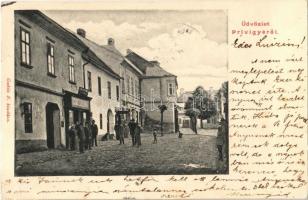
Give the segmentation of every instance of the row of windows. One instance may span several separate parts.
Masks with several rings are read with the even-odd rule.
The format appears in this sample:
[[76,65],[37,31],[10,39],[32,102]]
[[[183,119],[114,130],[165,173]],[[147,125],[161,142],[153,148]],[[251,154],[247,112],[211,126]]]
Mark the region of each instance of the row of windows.
[[[92,91],[92,81],[91,72],[89,71],[87,72],[88,86],[88,90],[91,91]],[[109,99],[111,99],[112,95],[111,90],[111,82],[109,81],[107,81],[107,88],[108,92],[107,94]],[[98,76],[98,93],[100,97],[102,94],[101,79],[102,78]],[[116,85],[116,98],[118,102],[119,99],[119,87],[120,86]]]
[[[21,63],[22,65],[31,66],[31,46],[30,41],[31,43],[30,36],[30,32],[22,28],[20,29],[21,47]],[[55,49],[54,45],[50,42],[47,42],[47,58],[46,56],[47,62],[47,69],[48,75],[55,76],[55,57],[54,53]],[[68,57],[69,77],[69,82],[74,83],[75,83],[75,71],[74,58],[73,56],[69,54]]]
[[[21,29],[21,61],[23,65],[25,65],[30,66],[31,64],[30,37],[30,33],[26,30],[22,28]],[[54,45],[49,42],[47,42],[47,66],[48,74],[54,76],[55,76],[55,64],[54,49]],[[75,67],[74,58],[72,55],[68,55],[69,78],[69,83],[74,83],[76,82],[75,75]],[[88,83],[88,90],[92,92],[92,81],[91,72],[87,71]],[[100,95],[102,94],[101,83],[101,79],[102,78],[98,77],[98,94]],[[109,82],[107,83],[108,91],[108,98],[111,99],[111,83]],[[119,99],[119,86],[116,86],[116,96],[118,101]]]
[[[139,93],[139,83],[137,79],[134,80],[133,77],[127,76],[126,80],[126,84],[127,94],[137,97],[138,97]],[[124,80],[122,83],[122,92],[125,93],[124,84]]]

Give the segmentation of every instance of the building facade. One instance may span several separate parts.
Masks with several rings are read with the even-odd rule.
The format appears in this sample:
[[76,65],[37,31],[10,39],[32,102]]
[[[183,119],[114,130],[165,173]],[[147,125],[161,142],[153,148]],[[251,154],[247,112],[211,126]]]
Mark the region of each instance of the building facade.
[[15,130],[16,152],[23,152],[38,149],[65,147],[68,139],[66,132],[69,123],[69,119],[73,120],[84,121],[90,117],[90,104],[91,98],[83,94],[82,59],[82,52],[86,51],[86,46],[64,29],[39,11],[28,11],[15,11],[15,98]]
[[176,99],[177,81],[176,76],[163,70],[157,61],[149,61],[132,52],[124,56],[116,49],[114,40],[109,38],[106,45],[100,45],[87,39],[85,30],[79,28],[76,33],[69,31],[58,24],[41,12],[36,10],[21,10],[15,12],[15,147],[17,153],[54,148],[68,148],[69,142],[68,130],[70,125],[78,121],[82,123],[94,119],[99,129],[99,137],[107,133],[114,134],[114,124],[133,119],[143,126],[150,128],[154,124],[160,124],[160,113],[158,108],[161,104],[166,105],[167,109],[164,113],[164,132],[175,132],[178,127]]
[[176,104],[177,100],[177,77],[174,75],[164,70],[157,61],[149,61],[132,51],[128,50],[126,57],[129,60],[143,72],[140,83],[140,88],[142,97],[142,124],[144,124],[144,129],[151,130],[153,125],[160,126],[161,114],[159,106],[164,105],[167,107],[167,110],[163,112],[163,126],[164,132],[177,132],[179,127],[178,126],[178,112]]
[[124,59],[122,63],[120,64],[124,67],[121,68],[121,73],[120,73],[122,78],[121,81],[122,86],[121,87],[122,91],[121,98],[121,107],[123,111],[128,110],[127,114],[123,116],[123,120],[130,121],[128,120],[133,119],[137,122],[141,122],[141,114],[140,116],[141,110],[141,99],[140,80],[143,74],[142,71],[133,64],[127,59]]
[[[116,47],[115,42],[113,38],[109,38],[106,44],[98,44],[95,42],[88,39],[81,34],[77,32],[76,36],[81,40],[96,54],[98,58],[106,64],[112,71],[120,77],[119,83],[111,84],[111,90],[115,90],[115,93],[117,97],[117,102],[116,106],[112,105],[113,109],[110,109],[114,118],[112,126],[119,121],[123,120],[128,121],[135,118],[135,121],[139,121],[140,117],[140,78],[143,73],[140,69],[124,57]],[[82,33],[87,31],[80,29]]]
[[114,134],[114,127],[116,119],[115,115],[116,111],[116,108],[120,106],[120,76],[116,73],[99,57],[97,53],[100,49],[97,45],[86,38],[86,31],[82,29],[77,29],[77,33],[72,33],[88,47],[88,51],[82,55],[84,55],[82,60],[84,68],[84,72],[85,82],[84,88],[86,88],[88,92],[88,96],[92,98],[91,105],[91,119],[95,121],[98,127],[98,135],[99,139],[107,133]]

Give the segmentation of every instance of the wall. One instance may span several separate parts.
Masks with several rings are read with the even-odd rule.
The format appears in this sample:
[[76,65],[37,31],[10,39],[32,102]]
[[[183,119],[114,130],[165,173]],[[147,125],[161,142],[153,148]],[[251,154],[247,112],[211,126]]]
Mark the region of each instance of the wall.
[[[121,71],[123,78],[125,90],[124,88],[124,93],[123,94],[121,89],[122,96],[122,100],[128,103],[131,107],[137,109],[139,112],[140,108],[140,91],[139,87],[140,85],[139,74],[132,69],[131,68],[129,65],[124,62]],[[128,89],[127,80],[131,77],[134,83],[134,91],[133,94],[130,88],[130,93],[128,93]],[[135,90],[135,82],[137,79],[138,85],[137,84],[138,89],[138,93],[136,95]],[[130,87],[131,89],[131,84]]]
[[[98,127],[98,134],[101,135],[106,134],[107,130],[107,113],[109,109],[110,109],[115,117],[115,107],[119,107],[120,105],[120,100],[118,101],[116,97],[116,86],[119,86],[119,80],[116,79],[112,77],[103,71],[99,69],[91,64],[87,64],[85,67],[86,85],[87,90],[88,88],[88,84],[87,71],[91,71],[92,85],[92,91],[89,91],[88,96],[92,98],[91,103],[91,107],[92,117],[95,121]],[[111,81],[111,99],[108,98],[108,94],[107,81]],[[98,90],[98,75],[101,79],[101,92],[102,90],[101,96],[99,95]],[[100,128],[100,114],[102,114],[103,118],[103,126],[101,130]],[[114,125],[114,118],[113,116],[112,122]],[[113,127],[111,127],[111,130],[113,130]],[[114,131],[110,132],[113,133]]]
[[[78,88],[83,86],[83,78],[81,58],[81,52],[74,48],[70,45],[50,34],[39,26],[15,12],[15,79],[19,81],[41,87],[54,92],[61,93],[65,90],[67,90],[78,94]],[[28,145],[40,149],[47,147],[46,141],[47,137],[46,128],[46,104],[49,102],[56,103],[60,110],[60,121],[62,121],[64,126],[61,129],[61,144],[65,147],[65,123],[63,109],[63,98],[54,94],[27,88],[17,85],[15,88],[15,125],[16,149],[24,148]],[[20,31],[21,27],[30,33],[30,41],[31,63],[32,69],[21,65],[21,50]],[[24,121],[22,113],[23,109],[21,105],[24,102],[31,102],[33,109],[33,133],[25,133],[24,126]],[[49,76],[47,73],[47,43],[50,42],[50,38],[54,47],[54,55],[55,77]],[[75,78],[76,84],[69,83],[69,77],[68,56],[70,53],[74,58]],[[20,20],[30,26],[30,28],[21,23]],[[69,49],[73,54],[68,51]]]
[[[146,78],[141,81],[141,90],[142,96],[144,100],[144,104],[143,107],[145,111],[145,128],[149,127],[152,123],[156,123],[154,124],[160,123],[160,111],[158,108],[159,105],[163,104],[167,106],[167,110],[164,113],[164,130],[167,132],[174,132],[174,106],[176,102],[176,88],[175,91],[175,95],[169,97],[167,92],[168,88],[167,84],[170,80],[175,84],[176,77],[162,77],[160,78]],[[151,94],[151,89],[154,89],[153,94]]]
[[[60,121],[64,121],[64,114],[62,97],[50,94],[19,86],[16,86],[15,89],[17,95],[15,97],[15,132],[16,146],[16,150],[18,151],[23,148],[27,145],[30,146],[37,146],[33,144],[37,144],[40,145],[34,148],[47,148],[47,143],[46,120],[46,106],[48,102],[54,103],[58,105],[60,112]],[[22,112],[22,103],[26,103],[24,102],[32,103],[32,111],[33,133],[25,133],[24,126],[24,116]],[[65,128],[61,126],[61,144],[65,147]],[[28,141],[26,145],[26,141]]]
[[[50,34],[46,31],[30,21],[23,17],[18,14],[15,14],[15,79],[24,81],[60,92],[64,89],[72,92],[77,93],[79,87],[83,87],[83,77],[81,59],[81,52]],[[31,63],[32,69],[29,69],[20,65],[21,61],[20,44],[20,27],[24,28],[30,32]],[[55,41],[54,46],[55,69],[55,73],[56,77],[52,77],[47,74],[47,44],[49,40],[46,37],[46,36]],[[69,83],[68,50],[69,50],[75,53],[74,55],[70,54],[74,57],[75,69],[75,75],[76,85]],[[31,28],[28,28],[19,22],[20,18],[24,22],[31,26]]]

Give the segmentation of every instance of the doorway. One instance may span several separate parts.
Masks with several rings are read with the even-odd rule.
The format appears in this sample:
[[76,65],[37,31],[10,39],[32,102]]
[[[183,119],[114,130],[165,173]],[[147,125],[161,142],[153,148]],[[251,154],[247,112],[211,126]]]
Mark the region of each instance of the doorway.
[[112,133],[113,131],[114,122],[113,121],[114,117],[112,111],[109,109],[107,112],[107,131],[108,133]]
[[46,122],[47,142],[47,147],[50,148],[57,148],[61,143],[61,134],[60,115],[60,111],[58,105],[54,103],[47,103],[46,108]]

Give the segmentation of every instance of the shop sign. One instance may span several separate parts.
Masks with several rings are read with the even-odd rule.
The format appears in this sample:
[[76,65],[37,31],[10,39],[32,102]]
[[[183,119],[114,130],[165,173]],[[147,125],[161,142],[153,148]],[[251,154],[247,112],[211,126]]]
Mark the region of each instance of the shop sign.
[[91,109],[90,108],[90,102],[87,100],[82,99],[75,97],[71,97],[71,103],[72,107],[79,108],[87,110]]

